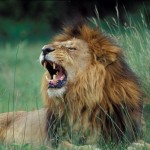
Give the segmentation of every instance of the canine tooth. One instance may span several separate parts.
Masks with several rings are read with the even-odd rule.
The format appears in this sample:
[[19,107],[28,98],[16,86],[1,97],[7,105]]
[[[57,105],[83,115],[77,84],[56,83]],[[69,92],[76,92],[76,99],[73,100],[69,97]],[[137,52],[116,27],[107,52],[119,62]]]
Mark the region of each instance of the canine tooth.
[[56,75],[53,75],[53,80],[57,79],[56,78]]
[[53,68],[54,70],[56,66],[54,62],[53,64]]
[[50,81],[50,80],[46,75],[46,79],[49,83]]
[[46,66],[47,62],[44,62],[43,66],[44,64],[44,68],[46,68]]

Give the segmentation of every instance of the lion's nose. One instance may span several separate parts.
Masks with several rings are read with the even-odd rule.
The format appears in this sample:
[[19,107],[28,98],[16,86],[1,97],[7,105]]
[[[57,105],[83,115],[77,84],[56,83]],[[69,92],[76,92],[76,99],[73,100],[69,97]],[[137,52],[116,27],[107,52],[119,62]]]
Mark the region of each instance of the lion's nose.
[[43,55],[45,55],[55,50],[52,46],[49,46],[45,45],[42,49]]

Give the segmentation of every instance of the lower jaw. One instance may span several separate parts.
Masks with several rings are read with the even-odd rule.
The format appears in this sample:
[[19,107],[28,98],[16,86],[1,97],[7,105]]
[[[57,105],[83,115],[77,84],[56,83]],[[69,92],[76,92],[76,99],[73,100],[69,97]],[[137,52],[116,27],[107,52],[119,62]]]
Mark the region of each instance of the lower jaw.
[[64,87],[60,88],[48,88],[47,92],[50,99],[51,98],[57,98],[55,97],[59,98],[57,97],[63,97],[64,94],[66,90],[66,88]]
[[67,78],[66,76],[63,80],[59,80],[54,84],[51,83],[51,81],[48,85],[48,88],[53,89],[54,88],[55,89],[59,89],[64,87],[66,83],[67,79]]
[[61,85],[57,85],[49,84],[48,87],[50,89],[57,89],[55,90],[63,88],[64,84],[63,86]]

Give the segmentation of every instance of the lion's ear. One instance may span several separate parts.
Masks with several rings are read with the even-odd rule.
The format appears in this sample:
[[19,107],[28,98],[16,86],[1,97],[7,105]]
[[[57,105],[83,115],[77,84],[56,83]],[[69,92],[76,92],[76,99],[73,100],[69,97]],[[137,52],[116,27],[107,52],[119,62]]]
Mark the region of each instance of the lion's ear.
[[87,42],[89,46],[89,50],[90,48],[94,54],[99,62],[106,66],[107,66],[112,63],[116,61],[118,59],[118,55],[119,57],[121,53],[121,48],[116,44],[115,43],[111,38],[103,34],[98,28],[94,29],[93,29],[86,27],[82,29],[82,35]]
[[103,56],[101,57],[97,57],[97,61],[98,61],[105,66],[107,66],[113,63],[114,61],[111,60],[106,58],[107,57]]
[[121,48],[117,46],[112,44],[112,43],[107,41],[107,43],[103,44],[102,44],[100,49],[96,51],[96,55],[97,61],[98,61],[104,65],[105,66],[107,66],[111,64],[117,60],[119,55],[121,54]]

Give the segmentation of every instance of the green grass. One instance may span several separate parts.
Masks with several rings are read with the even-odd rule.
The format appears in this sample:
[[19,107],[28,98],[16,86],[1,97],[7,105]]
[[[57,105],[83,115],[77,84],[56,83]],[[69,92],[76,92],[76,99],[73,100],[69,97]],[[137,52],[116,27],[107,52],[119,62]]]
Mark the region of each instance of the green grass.
[[[20,42],[14,46],[14,44],[7,43],[0,47],[0,112],[14,111],[21,110],[33,110],[42,107],[42,103],[40,91],[40,87],[41,79],[44,69],[40,66],[38,58],[41,51],[42,46],[47,43],[43,42],[39,43],[33,43],[25,40]],[[129,16],[127,16],[129,23],[124,26],[121,26],[118,21],[114,18],[108,18],[103,21],[99,21],[101,20],[96,21],[101,28],[103,32],[105,32],[111,36],[116,39],[117,43],[124,49],[124,53],[127,59],[127,61],[130,66],[137,74],[141,80],[141,85],[144,91],[147,98],[150,99],[150,49],[150,32],[144,19],[140,13],[139,17],[135,17],[138,19],[133,19]],[[150,106],[147,104],[144,110],[144,114],[147,126],[144,136],[145,141],[150,142]],[[25,144],[23,148],[16,145],[6,147],[1,144],[0,149],[5,149],[5,150],[14,148],[15,149],[33,149],[29,146]],[[95,19],[89,19],[93,22],[95,22]],[[120,147],[119,149],[124,149]],[[43,148],[39,148],[42,150]]]
[[123,50],[127,62],[132,69],[138,76],[140,80],[141,86],[143,90],[145,95],[146,103],[144,107],[144,115],[146,123],[146,130],[144,134],[144,140],[150,143],[150,92],[150,43],[150,34],[149,25],[147,24],[143,15],[140,11],[133,16],[133,15],[126,14],[126,18],[128,22],[128,23],[124,22],[124,25],[121,25],[117,18],[118,16],[116,18],[112,17],[111,18],[107,18],[103,21],[100,20],[99,17],[98,11],[96,9],[97,20],[94,18],[90,18],[89,20],[96,25],[98,25],[104,33],[108,34],[114,39],[115,39],[116,43],[122,47],[124,51]]
[[24,41],[19,43],[15,46],[13,46],[8,43],[3,47],[0,48],[0,57],[1,55],[0,64],[0,73],[1,71],[0,78],[0,112],[3,112],[15,110],[29,110],[36,109],[42,105],[42,103],[40,93],[40,85],[42,74],[44,71],[42,67],[41,67],[38,59],[41,51],[41,47],[45,44],[43,43],[31,44]]

